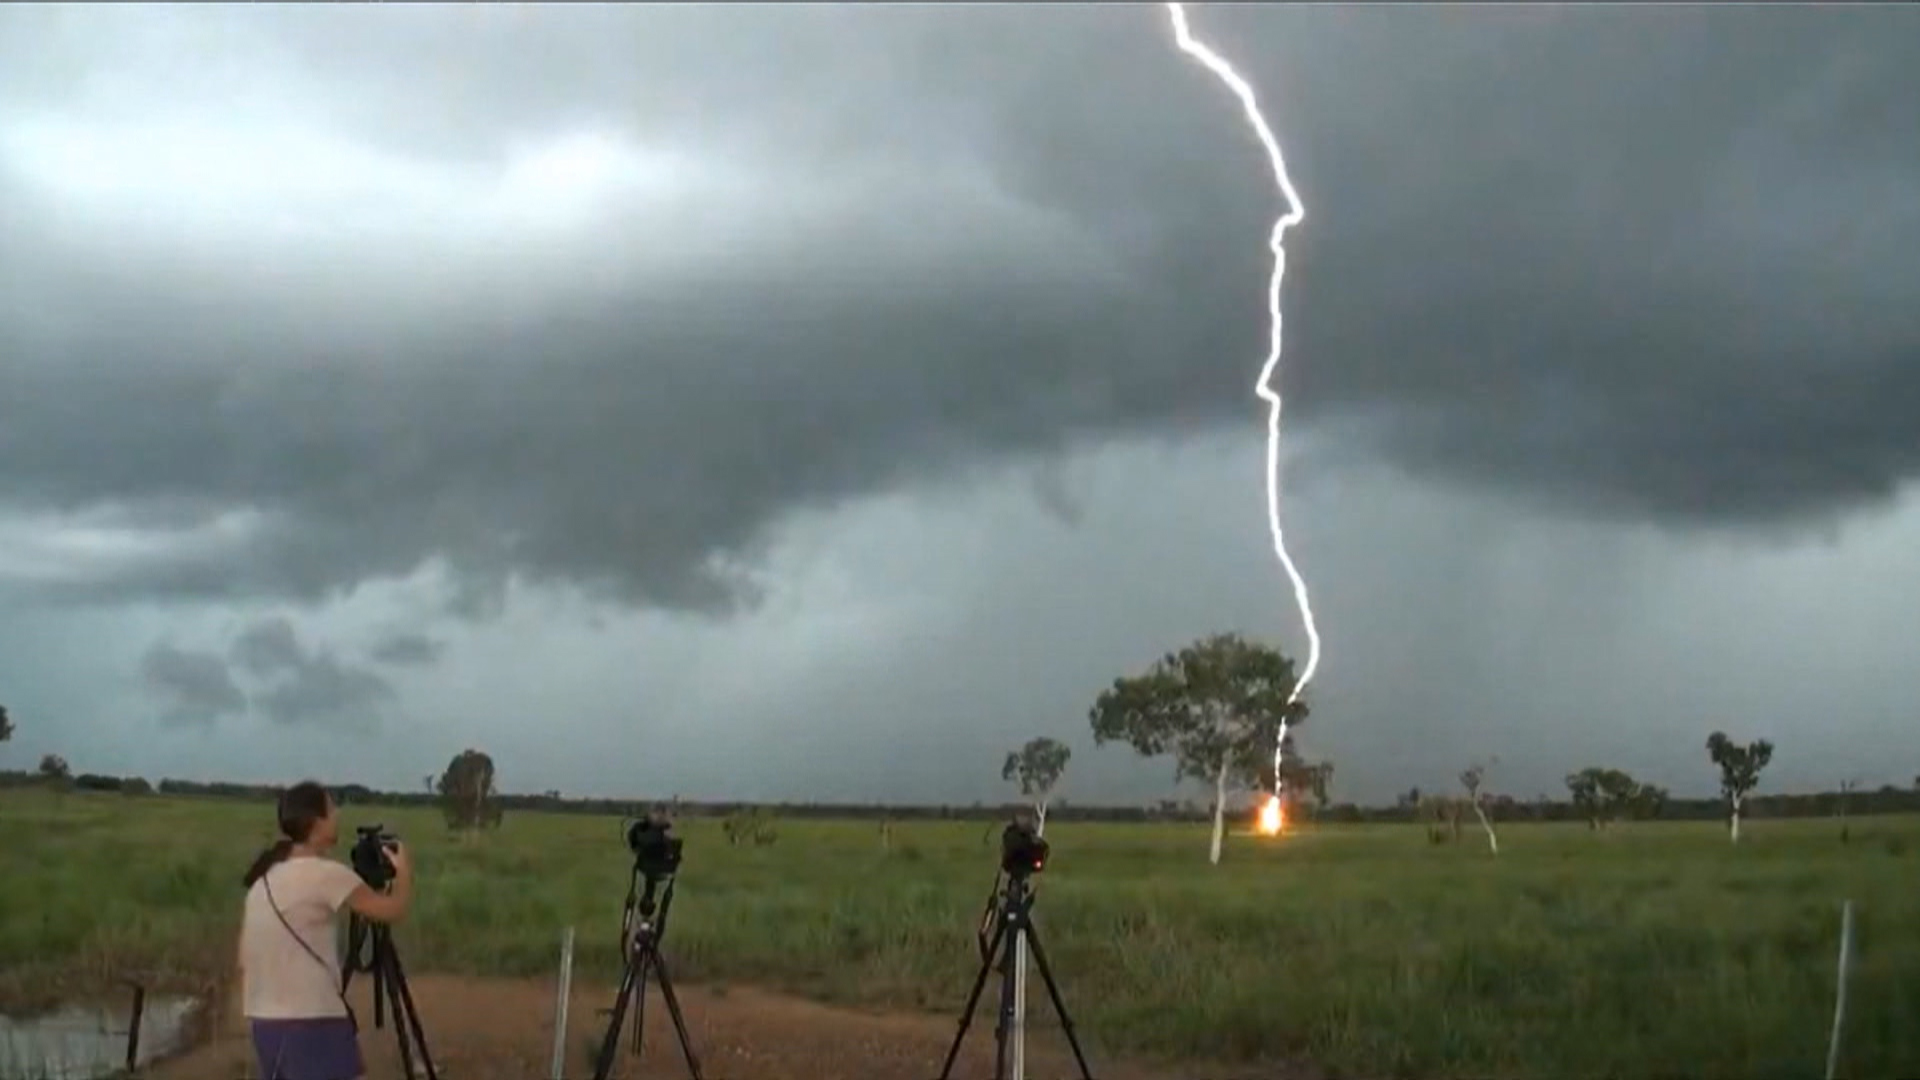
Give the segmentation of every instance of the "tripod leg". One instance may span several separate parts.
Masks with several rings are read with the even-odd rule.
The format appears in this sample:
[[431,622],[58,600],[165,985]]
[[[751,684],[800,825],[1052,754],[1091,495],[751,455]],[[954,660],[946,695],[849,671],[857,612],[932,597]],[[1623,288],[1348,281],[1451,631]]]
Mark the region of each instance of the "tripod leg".
[[413,1080],[414,1074],[412,1054],[406,1028],[399,1014],[399,1002],[398,995],[393,986],[395,975],[390,956],[383,950],[376,948],[373,964],[373,983],[376,1005],[376,1027],[380,1026],[380,1003],[383,999],[392,1001],[394,1007],[393,1028],[402,1068],[401,1080]]
[[1053,976],[1052,971],[1037,935],[1029,924],[1026,930],[1027,946],[1035,961],[1080,1071],[1082,1080],[1092,1080],[1092,1076],[1077,1036],[1074,1026]]
[[1017,966],[1015,962],[1020,931],[1019,926],[1010,922],[1004,936],[1006,944],[1001,951],[1000,988],[995,1031],[996,1058],[993,1080],[1008,1080],[1011,1063],[1011,1040],[1017,990]]
[[384,974],[389,943],[381,930],[377,929],[373,931],[372,974],[372,985],[374,1020],[373,1025],[377,1029],[383,1026],[388,995]]
[[639,945],[639,951],[634,952],[634,1057],[639,1057],[639,1044],[647,1031],[647,950],[650,945]]
[[1003,925],[996,934],[993,943],[989,946],[969,993],[953,1040],[939,1076],[939,1080],[948,1080],[995,959],[1006,939],[1007,927]]
[[619,1045],[621,1028],[624,1022],[625,1014],[634,991],[637,971],[630,956],[614,1003],[608,1028],[599,1048],[593,1080],[608,1080]]
[[[388,953],[392,991],[390,995],[394,1008],[396,1029],[410,1034],[414,1046],[418,1049],[420,1061],[428,1080],[438,1080],[437,1071],[429,1052],[422,1025],[397,953],[390,948]],[[408,1071],[407,1080],[411,1080],[412,1065],[406,1052],[406,1036],[402,1035],[403,1065]]]
[[703,1080],[701,1070],[690,1040],[689,1033],[663,958],[656,948],[650,951],[650,958],[658,978],[662,994],[693,1080]]
[[636,965],[638,971],[633,1007],[633,1034],[631,1047],[634,1055],[641,1055],[643,1047],[644,1029],[646,1019],[646,1003],[648,984],[648,976],[643,962]]

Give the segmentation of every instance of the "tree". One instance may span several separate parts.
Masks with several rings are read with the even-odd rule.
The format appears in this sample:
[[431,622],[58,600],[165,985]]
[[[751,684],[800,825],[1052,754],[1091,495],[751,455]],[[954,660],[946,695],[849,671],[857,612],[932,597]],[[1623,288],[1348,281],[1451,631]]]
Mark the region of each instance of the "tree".
[[476,830],[483,827],[498,827],[503,811],[496,801],[494,764],[490,756],[478,750],[468,749],[453,758],[438,781],[437,790],[450,829]]
[[1475,762],[1460,774],[1460,780],[1467,793],[1467,799],[1487,835],[1491,853],[1496,856],[1499,852],[1496,833],[1485,810],[1482,791],[1486,770],[1493,764],[1497,764],[1498,758],[1491,758],[1486,764]]
[[38,771],[41,777],[48,782],[57,784],[62,783],[71,779],[71,770],[67,761],[58,754],[46,754],[41,760]]
[[758,847],[773,844],[777,838],[777,830],[771,817],[760,807],[756,805],[737,808],[722,821],[722,832],[730,846],[735,846],[748,841]]
[[1445,843],[1450,839],[1458,841],[1460,833],[1460,817],[1462,800],[1445,794],[1423,794],[1415,807],[1418,817],[1426,822],[1430,841],[1435,844]]
[[1287,812],[1289,820],[1305,795],[1311,795],[1318,809],[1324,811],[1330,802],[1330,787],[1335,768],[1329,760],[1311,764],[1297,752],[1295,741],[1290,731],[1282,741],[1279,766],[1274,790],[1287,802]]
[[0,742],[10,741],[15,729],[6,707],[0,705]]
[[1003,781],[1017,781],[1022,795],[1032,801],[1039,829],[1043,831],[1052,791],[1059,781],[1071,755],[1070,747],[1048,737],[1038,737],[1028,741],[1019,751],[1009,753],[1004,762],[1001,774]]
[[1733,742],[1723,732],[1715,731],[1707,738],[1706,747],[1711,760],[1720,769],[1722,794],[1727,802],[1730,842],[1738,843],[1742,810],[1747,796],[1756,786],[1760,774],[1770,762],[1774,745],[1763,739],[1744,745]]
[[1297,683],[1294,662],[1276,650],[1230,633],[1210,636],[1162,657],[1144,675],[1118,679],[1098,696],[1089,716],[1097,744],[1123,740],[1144,756],[1173,755],[1178,778],[1212,783],[1215,792],[1209,861],[1217,865],[1223,848],[1225,806],[1230,783],[1252,787],[1272,779],[1273,749],[1283,724],[1298,725],[1309,715],[1305,701],[1291,700]]
[[1663,787],[1651,784],[1639,785],[1630,807],[1633,816],[1642,819],[1656,819],[1661,816],[1669,797],[1668,791]]
[[[1626,773],[1616,769],[1590,767],[1568,775],[1565,780],[1575,808],[1595,831],[1603,829],[1623,812],[1632,809],[1648,798],[1647,789]],[[1661,791],[1660,797],[1663,802],[1665,794]]]

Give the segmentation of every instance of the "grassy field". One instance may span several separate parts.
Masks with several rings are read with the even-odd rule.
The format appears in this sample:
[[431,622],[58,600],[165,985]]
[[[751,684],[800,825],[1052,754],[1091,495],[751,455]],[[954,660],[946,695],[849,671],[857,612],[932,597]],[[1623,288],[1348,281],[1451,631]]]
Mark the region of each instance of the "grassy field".
[[[1856,819],[1845,847],[1831,821],[1752,822],[1738,850],[1711,824],[1631,824],[1599,837],[1578,826],[1516,825],[1505,828],[1497,861],[1476,840],[1436,847],[1410,826],[1323,827],[1275,842],[1236,836],[1220,868],[1206,866],[1204,827],[1056,823],[1036,919],[1091,1052],[1175,1059],[1306,1058],[1360,1075],[1442,1077],[1818,1077],[1833,1007],[1840,900],[1856,901],[1859,935],[1844,1075],[1920,1077],[1920,819]],[[957,1012],[976,961],[971,937],[996,861],[981,823],[896,824],[892,853],[882,853],[873,822],[786,822],[772,847],[728,847],[716,821],[683,821],[687,852],[667,946],[680,980],[751,982],[842,1002]],[[0,996],[17,1006],[138,972],[190,981],[214,976],[231,962],[241,870],[271,834],[271,808],[231,802],[0,792]],[[451,840],[434,815],[348,808],[346,825],[384,821],[412,841],[420,874],[415,916],[395,936],[411,972],[551,975],[561,926],[579,928],[581,976],[612,979],[629,860],[613,819],[520,813],[477,843]]]

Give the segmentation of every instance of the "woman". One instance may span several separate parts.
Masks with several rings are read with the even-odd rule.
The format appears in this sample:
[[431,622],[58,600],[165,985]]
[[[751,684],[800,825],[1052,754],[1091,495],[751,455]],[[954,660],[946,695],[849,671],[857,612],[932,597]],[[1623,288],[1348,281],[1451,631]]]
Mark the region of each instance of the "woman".
[[289,788],[280,798],[277,815],[282,838],[258,857],[243,879],[247,889],[240,940],[244,1014],[248,1018],[263,1080],[360,1080],[365,1071],[354,1021],[343,996],[336,919],[343,904],[364,919],[388,924],[401,920],[410,904],[414,876],[409,857],[397,844],[385,854],[394,871],[390,892],[373,891],[350,867],[324,856],[338,841],[337,809],[325,788],[309,780]]

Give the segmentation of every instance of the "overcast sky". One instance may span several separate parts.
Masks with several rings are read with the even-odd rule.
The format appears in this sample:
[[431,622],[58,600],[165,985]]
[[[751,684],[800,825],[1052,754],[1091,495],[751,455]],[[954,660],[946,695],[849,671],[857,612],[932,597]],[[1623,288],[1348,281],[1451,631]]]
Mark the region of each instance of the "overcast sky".
[[[303,776],[411,788],[468,745],[492,752],[507,790],[726,798],[967,801],[1005,797],[998,758],[1038,733],[1074,745],[1064,797],[1111,803],[1173,795],[1171,764],[1092,745],[1085,714],[1098,690],[1200,634],[1234,629],[1301,650],[1300,620],[1264,530],[1264,410],[1252,391],[1265,346],[1266,233],[1283,204],[1235,100],[1175,48],[1162,7],[6,6],[0,15],[0,690],[20,729],[0,768],[61,752],[78,770],[275,781]],[[1308,214],[1288,236],[1285,519],[1326,640],[1303,752],[1336,761],[1336,798],[1381,801],[1494,754],[1493,789],[1529,798],[1583,765],[1617,765],[1692,794],[1711,788],[1707,731],[1777,740],[1772,789],[1909,781],[1920,768],[1913,656],[1920,626],[1920,13],[1901,6],[1298,6],[1195,8],[1192,21],[1260,90]]]

